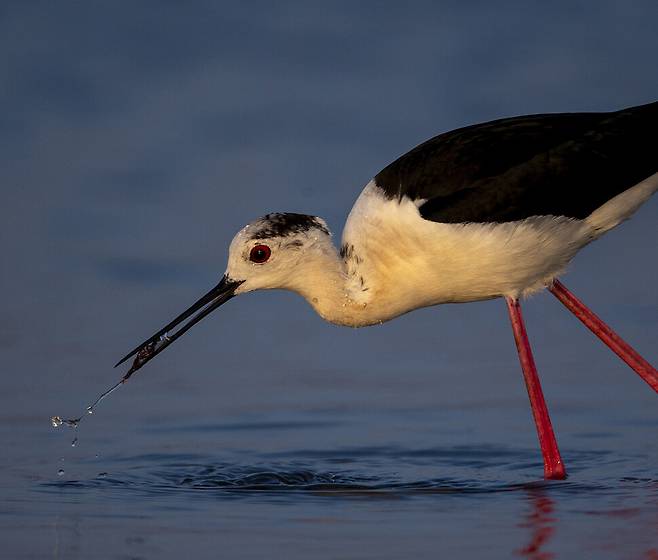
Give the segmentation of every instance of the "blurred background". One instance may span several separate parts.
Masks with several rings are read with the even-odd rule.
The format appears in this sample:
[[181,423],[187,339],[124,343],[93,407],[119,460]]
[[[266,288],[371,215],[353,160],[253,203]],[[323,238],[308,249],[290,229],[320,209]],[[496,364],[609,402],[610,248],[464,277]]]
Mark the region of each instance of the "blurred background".
[[[74,416],[123,374],[111,364],[214,285],[224,271],[228,242],[244,223],[273,210],[323,215],[339,239],[345,217],[364,184],[389,162],[430,136],[476,122],[527,113],[613,110],[658,100],[658,6],[654,0],[583,2],[285,2],[4,2],[0,8],[0,249],[2,253],[0,314],[2,486],[7,493],[4,533],[10,550],[70,558],[89,554],[98,540],[86,540],[85,518],[101,506],[84,491],[72,497],[61,484],[51,502],[41,486],[64,480],[87,481],[99,473],[144,464],[143,453],[201,453],[208,465],[230,450],[241,453],[240,465],[257,465],[265,452],[302,453],[304,449],[427,448],[450,445],[527,451],[531,466],[521,477],[542,477],[534,430],[504,304],[498,301],[420,310],[374,329],[350,330],[323,323],[300,297],[282,292],[252,294],[232,301],[142,370],[78,429],[80,445],[70,449],[71,432],[51,431],[50,415]],[[566,463],[584,449],[635,458],[608,471],[611,480],[634,473],[655,481],[656,432],[655,395],[551,297],[540,294],[525,305],[527,324]],[[653,363],[658,362],[658,198],[654,197],[627,223],[580,253],[563,281]],[[127,541],[104,552],[147,556],[144,542]],[[379,539],[378,558],[405,550]],[[49,533],[36,537],[38,526],[68,526],[64,535]],[[510,484],[517,479],[495,471],[486,475]],[[518,546],[512,536],[502,549],[506,554]],[[611,526],[588,518],[602,533]],[[255,540],[267,550],[266,530]],[[151,459],[151,474],[166,460]],[[414,481],[414,473],[400,471],[402,480]],[[359,465],[359,476],[369,476],[368,465]],[[655,517],[644,516],[642,522],[655,527]],[[131,531],[114,519],[116,532]],[[116,500],[119,509],[136,496]],[[112,534],[96,527],[100,540]],[[395,460],[385,472],[394,477]]]

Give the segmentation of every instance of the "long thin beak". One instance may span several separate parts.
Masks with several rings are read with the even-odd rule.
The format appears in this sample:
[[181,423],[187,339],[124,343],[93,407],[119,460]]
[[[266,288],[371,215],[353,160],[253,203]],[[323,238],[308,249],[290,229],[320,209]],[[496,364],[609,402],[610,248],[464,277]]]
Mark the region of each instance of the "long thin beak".
[[[194,325],[235,295],[235,291],[243,282],[230,279],[225,275],[218,284],[191,306],[172,321],[121,359],[114,367],[118,366],[134,356],[135,358],[131,367],[120,382],[125,381],[136,371],[180,337]],[[172,333],[171,330],[183,323],[180,327]],[[193,317],[184,323],[189,316]]]

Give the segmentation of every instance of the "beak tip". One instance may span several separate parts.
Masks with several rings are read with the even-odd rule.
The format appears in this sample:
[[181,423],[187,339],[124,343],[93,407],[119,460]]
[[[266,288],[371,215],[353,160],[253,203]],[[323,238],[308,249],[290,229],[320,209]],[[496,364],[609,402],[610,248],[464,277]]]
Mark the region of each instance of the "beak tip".
[[124,357],[115,364],[114,364],[113,368],[115,368],[121,365],[127,361],[131,356],[133,354],[129,354]]

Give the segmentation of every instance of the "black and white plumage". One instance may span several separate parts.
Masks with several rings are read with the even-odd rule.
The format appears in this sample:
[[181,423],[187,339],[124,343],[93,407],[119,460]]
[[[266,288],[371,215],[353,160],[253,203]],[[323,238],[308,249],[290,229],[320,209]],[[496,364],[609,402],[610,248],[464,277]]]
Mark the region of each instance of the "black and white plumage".
[[[519,297],[543,288],[561,273],[579,249],[631,215],[658,187],[658,149],[651,139],[651,131],[658,129],[658,102],[613,113],[542,115],[499,120],[443,134],[425,142],[383,169],[366,187],[350,213],[344,232],[345,254],[360,257],[361,264],[347,259],[347,269],[377,294],[358,295],[357,300],[366,303],[375,302],[380,311],[360,314],[366,321],[385,320],[415,308],[440,303],[473,301],[503,296]],[[395,277],[396,290],[381,286]]]
[[631,216],[658,188],[658,102],[611,113],[548,114],[501,119],[448,132],[426,141],[383,169],[366,185],[346,221],[340,251],[333,245],[327,224],[320,218],[299,214],[271,213],[240,229],[230,245],[227,270],[220,283],[180,316],[123,358],[137,357],[124,380],[218,306],[234,296],[259,289],[285,289],[301,294],[324,319],[333,323],[356,327],[380,323],[423,306],[506,297],[543,451],[547,478],[561,478],[565,476],[523,325],[518,298],[547,287],[658,392],[658,373],[556,281],[579,249]]
[[418,208],[422,218],[444,223],[516,221],[539,215],[550,215],[584,219],[605,202],[658,171],[658,102],[611,113],[581,113],[547,114],[507,118],[463,128],[434,137],[408,152],[377,174],[374,180],[386,196],[426,201]]

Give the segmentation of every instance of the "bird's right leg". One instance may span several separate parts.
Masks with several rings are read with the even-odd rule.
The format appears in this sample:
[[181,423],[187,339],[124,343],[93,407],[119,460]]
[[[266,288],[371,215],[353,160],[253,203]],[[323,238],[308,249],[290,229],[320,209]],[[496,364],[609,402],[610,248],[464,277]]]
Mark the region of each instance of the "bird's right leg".
[[561,480],[566,478],[566,471],[558,447],[539,379],[520,308],[518,300],[510,297],[506,297],[509,314],[528,393],[544,462],[544,475],[546,479],[556,479]]
[[558,280],[554,280],[553,284],[548,288],[550,292],[614,352],[658,393],[658,371],[595,314],[586,306]]

